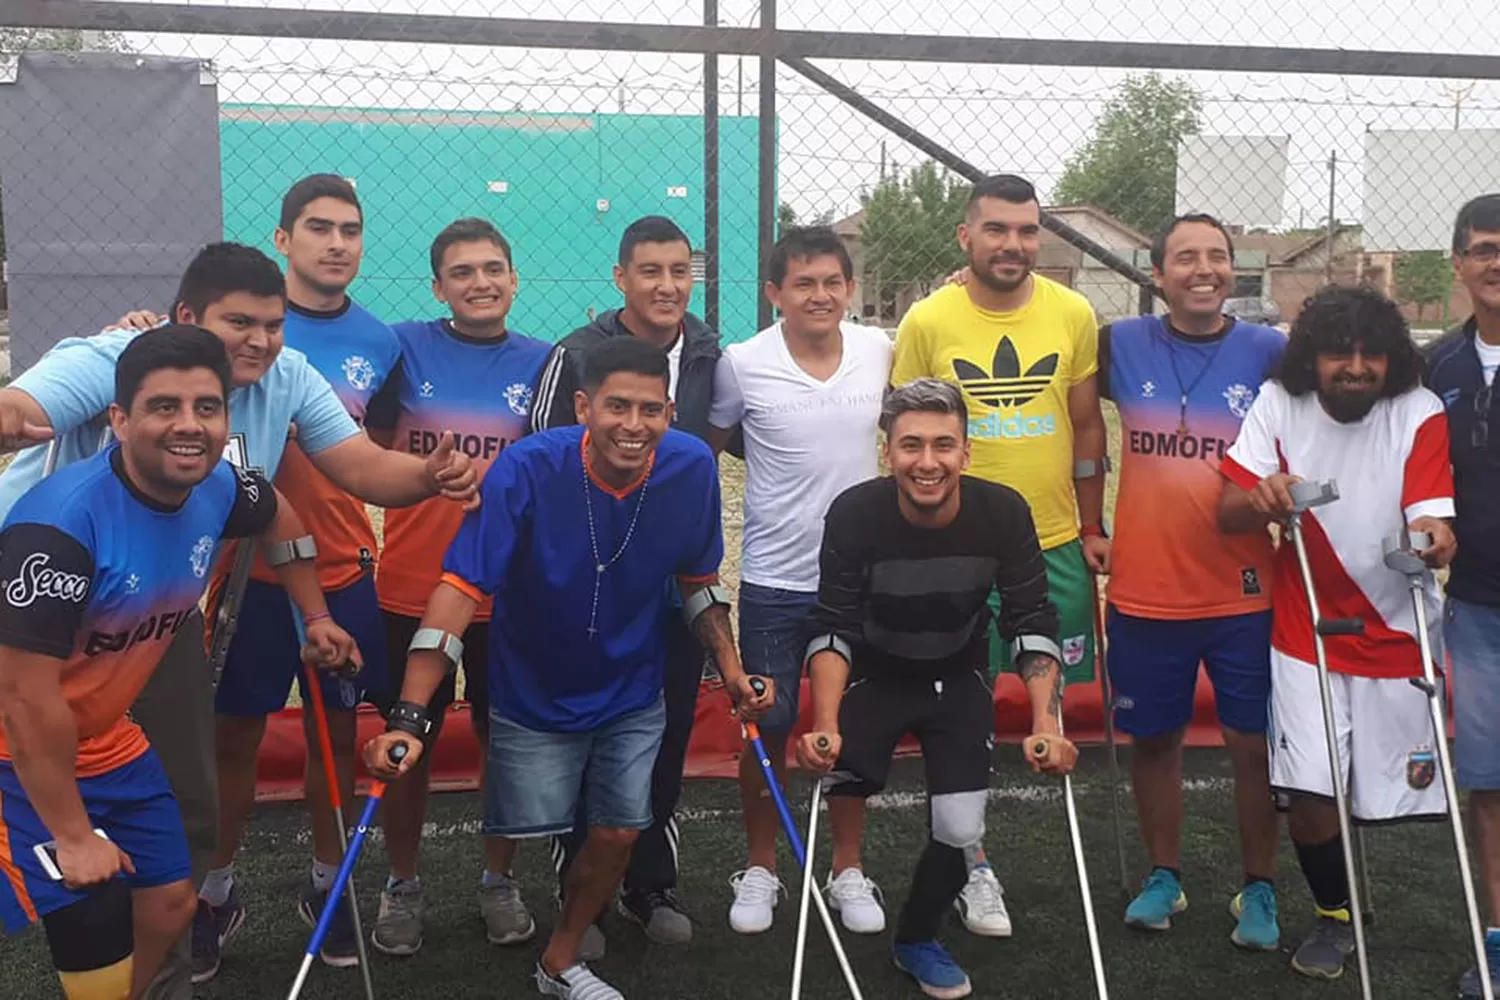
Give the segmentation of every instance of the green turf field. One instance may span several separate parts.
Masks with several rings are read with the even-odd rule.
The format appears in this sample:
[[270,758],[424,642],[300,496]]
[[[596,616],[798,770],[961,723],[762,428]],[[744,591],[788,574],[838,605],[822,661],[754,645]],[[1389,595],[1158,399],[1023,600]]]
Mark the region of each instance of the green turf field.
[[[1112,995],[1123,1000],[1352,997],[1357,994],[1352,970],[1339,983],[1312,983],[1289,971],[1286,954],[1243,954],[1229,943],[1228,899],[1239,881],[1227,762],[1221,751],[1190,751],[1184,878],[1191,905],[1170,933],[1150,937],[1125,930],[1112,852],[1104,754],[1089,750],[1076,784]],[[1006,890],[1017,933],[1004,941],[974,939],[952,921],[944,937],[971,975],[977,997],[1029,1000],[1088,1000],[1094,992],[1059,784],[1034,778],[1011,746],[998,751],[987,842]],[[735,788],[728,781],[690,782],[683,801],[682,890],[698,922],[696,941],[684,949],[667,949],[647,943],[639,930],[612,916],[605,925],[611,951],[597,969],[633,1000],[758,1000],[787,995],[796,917],[796,897],[779,906],[777,927],[760,938],[741,938],[727,928],[728,876],[742,864]],[[472,793],[435,796],[425,859],[428,937],[421,954],[403,961],[375,955],[376,991],[384,998],[431,997],[454,999],[536,996],[529,979],[540,943],[501,948],[486,943],[472,894],[479,872],[478,802]],[[1368,834],[1378,919],[1370,934],[1376,995],[1383,999],[1451,996],[1454,977],[1468,964],[1458,885],[1446,826],[1419,825],[1377,829]],[[298,806],[261,808],[253,819],[240,866],[250,922],[230,948],[220,976],[198,994],[206,999],[284,997],[309,934],[293,911],[309,854]],[[892,921],[926,830],[920,797],[920,761],[901,763],[890,793],[875,802],[866,839],[868,871],[884,888]],[[41,935],[34,932],[0,945],[0,995],[23,999],[61,996],[47,967]],[[866,996],[874,1000],[921,995],[889,965],[889,939],[844,936]],[[543,843],[524,845],[518,867],[543,934],[550,924],[550,877]],[[811,932],[805,997],[842,997],[840,975],[819,928]],[[1283,943],[1306,927],[1310,910],[1291,854],[1282,852]],[[362,996],[358,972],[316,966],[304,996],[324,1000]],[[374,842],[360,868],[361,886],[372,888],[383,875],[379,842]],[[365,891],[363,911],[373,921],[374,893]],[[1134,865],[1142,863],[1134,833],[1128,839]],[[806,785],[798,781],[792,795],[805,803]]]

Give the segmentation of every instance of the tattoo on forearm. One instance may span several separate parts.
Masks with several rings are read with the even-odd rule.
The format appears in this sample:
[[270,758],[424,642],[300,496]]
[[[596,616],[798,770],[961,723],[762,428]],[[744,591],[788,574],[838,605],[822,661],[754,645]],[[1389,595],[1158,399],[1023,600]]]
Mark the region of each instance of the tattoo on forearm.
[[733,651],[735,647],[732,628],[727,607],[715,605],[702,612],[694,621],[694,631],[701,644],[715,657],[716,665],[720,660],[722,651]]
[[1026,653],[1019,658],[1016,665],[1023,682],[1046,679],[1050,676],[1052,681],[1052,689],[1048,705],[1048,712],[1056,716],[1061,707],[1062,695],[1062,681],[1060,667],[1051,657],[1037,653]]

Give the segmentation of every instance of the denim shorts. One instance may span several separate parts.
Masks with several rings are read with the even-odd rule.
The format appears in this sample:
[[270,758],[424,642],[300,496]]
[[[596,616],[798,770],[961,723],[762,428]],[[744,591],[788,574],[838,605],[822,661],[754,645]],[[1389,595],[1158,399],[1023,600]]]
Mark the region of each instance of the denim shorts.
[[581,796],[587,804],[589,826],[643,831],[652,825],[651,792],[652,774],[666,725],[665,701],[660,695],[650,707],[623,715],[595,730],[572,733],[540,732],[523,727],[490,709],[488,760],[485,775],[483,834],[490,836],[525,838],[564,834],[573,829]]
[[817,600],[816,592],[791,591],[742,582],[739,598],[740,645],[743,669],[749,674],[771,677],[776,687],[775,703],[758,724],[763,733],[787,734],[793,729],[798,718],[800,690],[804,655],[810,636],[807,632],[806,621]]
[[1455,727],[1454,766],[1458,784],[1467,790],[1500,791],[1500,608],[1466,602],[1449,597],[1446,603],[1444,618],[1444,637],[1451,663],[1452,681],[1452,701]]

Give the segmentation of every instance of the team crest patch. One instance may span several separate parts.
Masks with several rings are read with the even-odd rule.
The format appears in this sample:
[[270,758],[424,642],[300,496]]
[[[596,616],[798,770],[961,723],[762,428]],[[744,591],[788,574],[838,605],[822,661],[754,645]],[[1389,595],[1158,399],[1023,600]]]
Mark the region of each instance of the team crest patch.
[[200,578],[204,577],[208,569],[214,545],[213,539],[207,535],[199,537],[190,554],[190,564],[195,577]]
[[504,389],[504,395],[508,405],[512,412],[519,416],[528,416],[532,398],[532,390],[530,386],[524,383],[513,383]]
[[1081,635],[1065,638],[1062,644],[1062,648],[1064,664],[1068,666],[1075,666],[1082,662],[1086,649],[1086,637]]
[[1257,571],[1254,567],[1241,568],[1241,587],[1243,596],[1260,596],[1263,592]]
[[1435,776],[1435,755],[1432,749],[1425,747],[1418,747],[1409,752],[1406,771],[1408,785],[1414,790],[1424,790],[1432,784]]
[[346,358],[343,362],[343,372],[351,387],[360,392],[367,391],[373,383],[375,378],[375,371],[373,366],[365,357],[354,355]]
[[1255,390],[1242,384],[1237,383],[1231,385],[1224,390],[1223,396],[1230,411],[1237,417],[1243,420],[1247,416],[1249,409],[1255,398]]

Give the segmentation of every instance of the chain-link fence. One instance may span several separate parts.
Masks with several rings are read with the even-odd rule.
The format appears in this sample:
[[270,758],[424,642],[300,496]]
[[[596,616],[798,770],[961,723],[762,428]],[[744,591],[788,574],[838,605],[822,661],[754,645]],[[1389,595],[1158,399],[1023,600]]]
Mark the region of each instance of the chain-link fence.
[[[860,284],[850,311],[867,321],[893,327],[907,306],[963,261],[952,232],[972,177],[1007,170],[1033,179],[1048,210],[1039,270],[1085,292],[1104,321],[1149,306],[1149,236],[1178,210],[1210,210],[1236,229],[1236,309],[1286,321],[1309,292],[1329,281],[1365,281],[1403,302],[1417,325],[1437,326],[1468,309],[1446,257],[1454,211],[1466,198],[1500,188],[1500,56],[1500,20],[1460,0],[1365,5],[1319,0],[1004,5],[948,0],[912,5],[820,0],[551,0],[523,7],[458,0],[320,0],[322,9],[66,0],[11,0],[0,8],[0,182],[16,358],[22,364],[62,334],[80,332],[169,287],[195,246],[218,235],[271,249],[280,196],[299,176],[329,170],[353,179],[366,208],[367,236],[355,297],[390,321],[436,313],[426,249],[439,228],[465,214],[491,218],[513,242],[521,283],[512,325],[551,340],[619,302],[610,273],[622,229],[639,215],[668,214],[689,233],[695,248],[694,311],[708,315],[729,342],[747,337],[770,315],[760,293],[765,246],[787,221],[831,223],[852,248]],[[109,83],[61,90],[59,63],[90,66],[88,50],[122,52]],[[195,73],[168,87],[150,83],[185,58]]]

